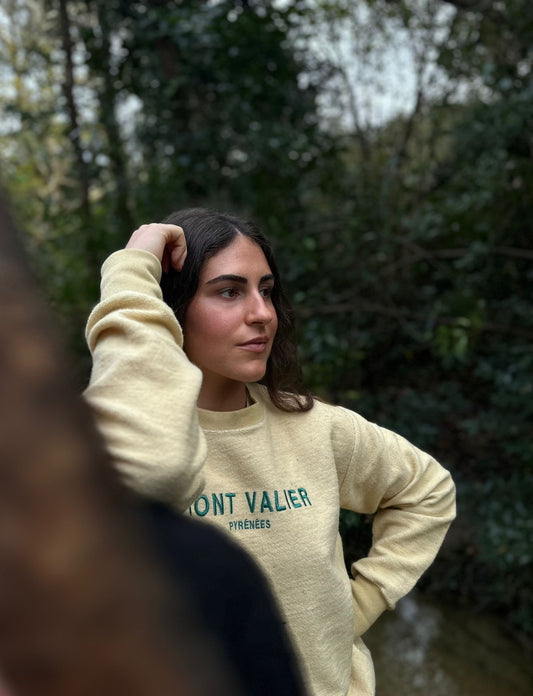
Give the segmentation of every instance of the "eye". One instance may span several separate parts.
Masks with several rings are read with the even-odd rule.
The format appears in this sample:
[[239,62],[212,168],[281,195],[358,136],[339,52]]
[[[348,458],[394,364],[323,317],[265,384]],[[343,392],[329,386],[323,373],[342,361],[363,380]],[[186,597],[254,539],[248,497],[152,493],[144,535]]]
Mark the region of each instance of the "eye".
[[235,288],[228,288],[221,290],[218,294],[222,297],[226,298],[231,299],[237,296],[239,291]]
[[262,288],[261,287],[260,292],[263,298],[270,298],[272,294],[273,289],[270,285],[266,287]]

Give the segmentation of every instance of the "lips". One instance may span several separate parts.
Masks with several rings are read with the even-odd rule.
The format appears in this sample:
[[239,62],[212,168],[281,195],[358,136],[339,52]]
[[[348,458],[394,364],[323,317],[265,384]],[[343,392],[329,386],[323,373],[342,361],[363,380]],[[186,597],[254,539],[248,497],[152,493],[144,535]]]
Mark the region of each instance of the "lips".
[[257,337],[239,345],[240,348],[252,351],[253,352],[263,352],[266,348],[269,341],[268,337],[264,336],[260,336],[262,337]]

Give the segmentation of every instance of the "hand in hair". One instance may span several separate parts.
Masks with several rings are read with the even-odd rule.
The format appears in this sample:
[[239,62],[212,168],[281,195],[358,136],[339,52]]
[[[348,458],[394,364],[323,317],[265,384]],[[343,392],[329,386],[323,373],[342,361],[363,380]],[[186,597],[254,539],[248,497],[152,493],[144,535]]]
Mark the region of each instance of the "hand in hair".
[[141,226],[133,232],[125,248],[132,248],[143,249],[152,253],[160,260],[163,270],[166,274],[171,267],[178,271],[182,270],[187,253],[187,246],[183,228],[174,224],[153,223],[141,225]]

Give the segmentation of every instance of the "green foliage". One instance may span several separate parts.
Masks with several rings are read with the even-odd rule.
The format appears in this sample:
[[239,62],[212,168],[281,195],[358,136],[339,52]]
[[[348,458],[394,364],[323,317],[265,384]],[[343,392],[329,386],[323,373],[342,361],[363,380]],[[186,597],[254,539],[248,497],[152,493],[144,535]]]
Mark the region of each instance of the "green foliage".
[[[116,67],[116,90],[137,98],[140,103],[129,148],[136,151],[138,184],[130,183],[135,189],[134,204],[137,215],[141,217],[195,200],[211,200],[221,205],[236,205],[265,219],[299,207],[300,179],[323,152],[326,140],[316,128],[315,91],[311,86],[300,87],[298,81],[302,67],[287,41],[292,9],[276,9],[262,3],[246,6],[228,0],[200,7],[194,2],[174,2],[118,4],[112,14],[113,25],[123,29],[120,60]],[[99,38],[96,30],[86,36],[93,70],[100,70],[97,53],[90,48]]]
[[533,475],[530,471],[524,475],[519,472],[511,472],[505,476],[492,476],[462,485],[459,490],[458,504],[463,516],[470,528],[464,549],[449,549],[447,568],[440,562],[436,572],[428,577],[425,583],[435,591],[446,594],[466,604],[472,605],[473,586],[477,588],[475,607],[486,611],[497,612],[513,625],[529,635],[533,621],[533,594],[530,580],[533,569],[533,558],[531,542],[533,523],[530,512],[530,502],[533,491]]
[[[372,147],[367,151],[359,134],[347,134],[345,176],[337,210],[325,217],[312,259],[321,275],[300,275],[298,309],[304,324],[302,345],[307,365],[306,375],[318,393],[356,409],[371,419],[393,428],[435,455],[452,470],[459,489],[459,528],[470,527],[470,539],[453,531],[436,573],[429,573],[424,584],[437,592],[452,588],[473,606],[493,607],[527,634],[533,634],[532,596],[529,587],[531,531],[527,513],[531,490],[531,398],[533,367],[530,348],[533,335],[531,224],[533,162],[531,143],[533,104],[529,27],[520,27],[519,12],[531,12],[523,3],[514,3],[504,18],[505,31],[517,31],[514,41],[499,42],[496,29],[503,6],[493,13],[456,13],[447,41],[438,45],[439,59],[452,81],[467,76],[473,81],[469,100],[460,105],[447,100],[427,102],[414,121],[402,117],[370,135]],[[348,543],[359,545],[360,524],[342,522],[342,532]],[[476,35],[475,46],[458,28]],[[453,51],[454,65],[446,62]],[[485,70],[489,55],[492,68]],[[479,41],[479,31],[488,44]]]

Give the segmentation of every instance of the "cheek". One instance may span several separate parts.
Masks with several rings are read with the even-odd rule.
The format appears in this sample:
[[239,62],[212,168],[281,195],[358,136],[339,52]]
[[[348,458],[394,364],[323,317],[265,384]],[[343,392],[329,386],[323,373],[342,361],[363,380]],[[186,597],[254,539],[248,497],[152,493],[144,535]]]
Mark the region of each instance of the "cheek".
[[219,341],[228,336],[231,332],[233,327],[233,323],[231,315],[221,312],[219,308],[213,307],[208,304],[200,303],[190,307],[187,313],[184,329],[184,335],[186,343],[197,347],[201,347],[205,350],[213,347],[213,342]]

